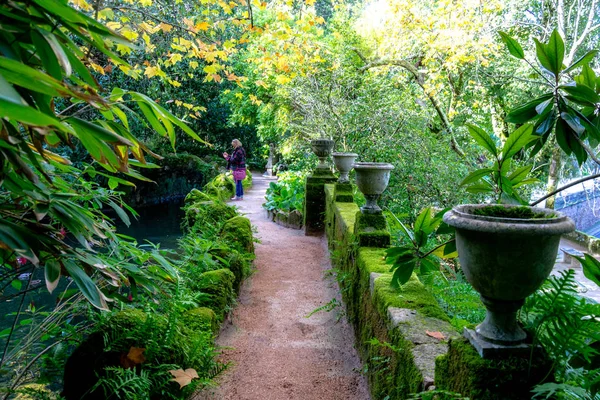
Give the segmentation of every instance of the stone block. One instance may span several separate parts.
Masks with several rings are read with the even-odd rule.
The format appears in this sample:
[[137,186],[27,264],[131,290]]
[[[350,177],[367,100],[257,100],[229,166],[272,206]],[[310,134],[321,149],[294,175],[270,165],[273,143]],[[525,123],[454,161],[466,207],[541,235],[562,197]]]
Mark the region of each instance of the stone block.
[[353,188],[352,184],[348,183],[342,183],[336,182],[334,191],[335,201],[338,202],[350,203],[354,201]]
[[359,246],[366,247],[379,247],[383,248],[389,246],[391,242],[391,237],[389,231],[387,222],[383,214],[363,214],[360,210],[356,215],[356,222],[354,226],[354,233],[358,240]]
[[337,178],[329,170],[316,170],[311,176],[307,177],[305,187],[304,218],[305,235],[310,236],[319,236],[323,234],[325,229],[325,210],[326,206],[325,191],[325,184],[336,182]]

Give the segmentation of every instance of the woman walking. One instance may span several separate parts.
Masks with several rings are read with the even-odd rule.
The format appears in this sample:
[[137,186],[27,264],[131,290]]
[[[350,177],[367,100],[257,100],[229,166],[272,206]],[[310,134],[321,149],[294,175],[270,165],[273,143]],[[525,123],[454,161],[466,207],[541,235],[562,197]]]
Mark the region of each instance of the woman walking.
[[234,151],[230,156],[227,152],[223,152],[223,157],[228,161],[227,168],[232,170],[234,179],[236,186],[236,191],[235,196],[230,199],[233,200],[243,200],[243,187],[242,182],[246,176],[246,169],[245,162],[246,154],[241,142],[237,139],[233,139],[232,144]]

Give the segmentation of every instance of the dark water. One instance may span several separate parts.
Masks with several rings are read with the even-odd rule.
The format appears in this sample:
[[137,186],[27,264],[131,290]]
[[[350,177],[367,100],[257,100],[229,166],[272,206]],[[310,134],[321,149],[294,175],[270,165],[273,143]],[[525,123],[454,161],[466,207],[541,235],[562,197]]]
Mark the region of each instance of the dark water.
[[[177,241],[182,235],[180,224],[185,214],[180,208],[184,205],[182,201],[165,204],[148,206],[137,210],[139,215],[137,219],[131,217],[131,224],[129,228],[115,215],[107,213],[114,221],[118,232],[135,238],[141,246],[149,241],[155,244],[160,244],[160,249],[177,249]],[[23,268],[22,273],[28,273],[33,270],[33,276],[30,288],[39,288],[26,294],[22,309],[23,310],[33,307],[40,311],[51,311],[54,307],[60,294],[68,287],[73,288],[77,287],[70,280],[63,276],[58,286],[51,295],[45,288],[44,271],[40,268],[34,270],[30,264]],[[0,302],[0,332],[11,326],[14,320],[14,313],[18,310],[21,300],[20,296]],[[3,296],[11,296],[19,291],[10,286],[4,290]],[[2,351],[6,342],[6,336],[0,334],[0,352]],[[28,282],[28,275],[22,275],[20,279],[24,290]],[[21,316],[21,320],[32,317],[30,312],[24,312]]]
[[149,206],[136,210],[140,216],[136,220],[131,216],[131,225],[128,227],[123,224],[117,216],[114,220],[118,232],[135,238],[139,244],[143,244],[149,241],[155,244],[160,244],[161,249],[177,249],[177,241],[182,235],[182,231],[180,225],[185,214],[181,208],[183,207],[183,200],[177,202]]

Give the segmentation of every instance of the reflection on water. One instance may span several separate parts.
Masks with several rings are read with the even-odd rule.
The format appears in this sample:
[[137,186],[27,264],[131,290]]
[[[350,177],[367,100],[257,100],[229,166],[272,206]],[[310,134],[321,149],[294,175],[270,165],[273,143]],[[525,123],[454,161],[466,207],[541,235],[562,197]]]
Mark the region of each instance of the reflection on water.
[[137,219],[131,218],[131,223],[130,227],[125,226],[118,217],[113,218],[118,232],[135,238],[139,244],[143,244],[147,240],[156,244],[160,243],[160,248],[165,249],[177,249],[177,241],[182,235],[181,222],[185,214],[181,208],[183,207],[183,200],[172,203],[148,206],[138,210],[139,216]]

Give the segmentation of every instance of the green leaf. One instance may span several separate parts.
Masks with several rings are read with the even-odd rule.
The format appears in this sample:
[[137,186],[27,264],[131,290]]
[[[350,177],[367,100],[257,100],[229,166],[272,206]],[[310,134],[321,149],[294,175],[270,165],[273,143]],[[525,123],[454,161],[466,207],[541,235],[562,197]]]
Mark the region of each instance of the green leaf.
[[568,73],[580,66],[584,65],[589,67],[589,63],[595,58],[598,53],[598,50],[592,50],[587,52],[587,53],[577,60],[570,66],[563,71],[563,73]]
[[393,272],[391,284],[393,288],[398,288],[408,282],[413,272],[416,265],[417,259],[414,258],[411,260],[398,265]]
[[536,47],[536,55],[540,64],[541,64],[543,68],[550,72],[553,72],[553,65],[551,60],[547,53],[547,50],[545,45],[537,40],[535,37],[534,40]]
[[585,85],[563,85],[558,88],[566,92],[571,95],[573,101],[585,105],[589,105],[594,106],[600,102],[600,96],[592,89]]
[[580,74],[575,77],[575,82],[579,85],[584,85],[592,89],[598,89],[598,79],[593,69],[588,65],[584,65]]
[[528,178],[513,184],[513,188],[517,188],[525,185],[541,183],[542,182],[538,179],[534,178]]
[[502,150],[502,154],[503,160],[507,160],[513,156],[525,146],[532,141],[537,139],[537,137],[533,136],[533,125],[527,124],[522,126],[510,134]]
[[531,171],[533,167],[532,165],[527,165],[522,167],[521,167],[514,171],[508,178],[510,181],[512,185],[513,185],[520,182],[526,178],[527,176]]
[[103,141],[110,143],[114,143],[123,145],[128,146],[133,146],[133,143],[112,131],[90,122],[76,117],[71,117],[67,119],[70,124],[93,135],[95,139]]
[[60,264],[55,260],[52,259],[45,262],[45,278],[46,286],[50,294],[57,287],[60,279],[60,273],[61,271]]
[[108,311],[108,306],[103,296],[98,288],[91,278],[84,272],[82,268],[77,265],[70,260],[65,260],[64,263],[65,268],[73,280],[77,285],[83,294],[93,306],[99,309]]
[[484,131],[484,130],[473,124],[467,124],[468,131],[471,136],[477,143],[487,150],[496,157],[497,155],[497,150],[496,145],[494,141],[491,136]]
[[129,217],[124,210],[111,200],[106,203],[117,213],[119,217],[127,227],[129,227],[131,223]]
[[15,290],[20,291],[21,291],[22,287],[22,282],[20,280],[16,279],[11,281],[11,285]]
[[60,121],[53,117],[39,111],[32,107],[19,104],[9,101],[2,97],[0,97],[0,118],[5,118],[12,121],[21,123],[25,125],[38,126],[54,126],[65,130],[65,128]]
[[477,184],[469,186],[465,190],[470,193],[476,194],[485,193],[490,193],[494,191],[492,186],[488,183],[487,182],[485,183]]
[[25,101],[9,82],[7,82],[1,74],[0,77],[0,99],[4,99],[4,100],[13,102],[13,103],[22,105],[26,106],[27,104]]
[[555,29],[551,35],[548,43],[545,47],[547,57],[550,63],[551,67],[550,71],[557,75],[562,71],[563,67],[563,63],[565,52],[565,48],[563,40],[557,29]]
[[499,31],[502,41],[506,44],[508,50],[511,55],[519,59],[524,59],[525,57],[524,52],[520,44],[506,33],[501,31]]
[[439,260],[432,257],[428,257],[426,258],[422,258],[419,260],[420,268],[420,274],[425,275],[439,270],[440,265]]
[[60,65],[56,56],[54,52],[48,43],[39,31],[40,30],[31,30],[31,39],[36,49],[36,53],[40,60],[45,70],[49,75],[58,80],[62,80],[62,71]]
[[505,119],[508,122],[518,124],[522,124],[536,118],[540,115],[537,111],[537,106],[553,98],[552,94],[550,93],[539,97],[531,101],[517,107],[511,110],[507,115]]
[[582,267],[585,278],[586,277],[595,283],[600,286],[600,262],[590,255],[586,253],[583,257],[573,256],[581,262]]
[[473,183],[478,181],[482,178],[494,172],[494,170],[489,168],[484,168],[472,172],[466,177],[463,180],[460,184],[460,186],[462,186]]
[[578,136],[582,134],[585,130],[585,127],[581,124],[580,119],[576,116],[571,115],[566,112],[562,112],[561,117]]

